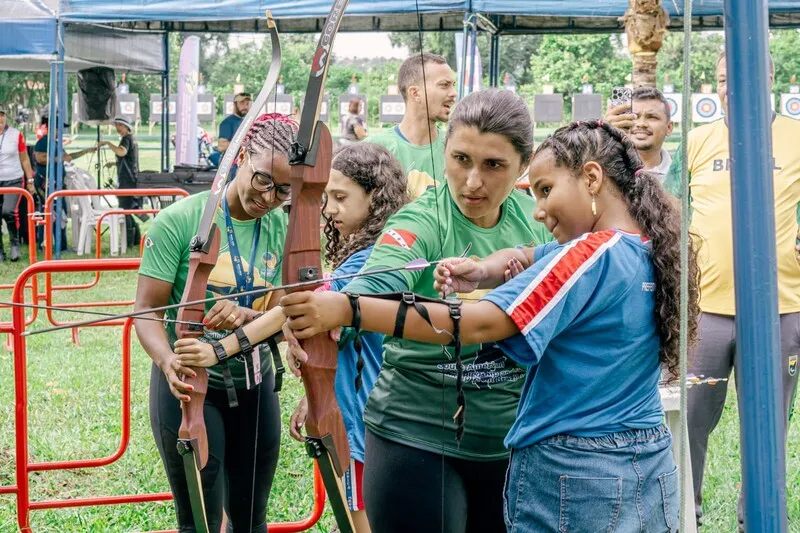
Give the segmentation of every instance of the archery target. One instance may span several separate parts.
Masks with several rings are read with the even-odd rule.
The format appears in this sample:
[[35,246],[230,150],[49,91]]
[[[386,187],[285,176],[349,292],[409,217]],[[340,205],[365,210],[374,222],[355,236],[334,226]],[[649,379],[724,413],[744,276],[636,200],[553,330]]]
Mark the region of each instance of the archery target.
[[715,121],[723,117],[723,113],[721,103],[718,95],[714,94],[692,94],[692,121],[698,123],[706,123]]
[[670,109],[670,119],[675,122],[681,122],[682,114],[682,107],[683,103],[682,100],[683,94],[676,94],[670,93],[664,95],[669,105]]
[[136,102],[132,101],[119,101],[119,106],[120,114],[130,116],[135,116]]
[[380,98],[380,109],[379,118],[381,123],[399,123],[402,119],[405,113],[405,103],[400,95],[382,95]]
[[800,119],[800,95],[796,94],[781,94],[781,114],[796,119]]

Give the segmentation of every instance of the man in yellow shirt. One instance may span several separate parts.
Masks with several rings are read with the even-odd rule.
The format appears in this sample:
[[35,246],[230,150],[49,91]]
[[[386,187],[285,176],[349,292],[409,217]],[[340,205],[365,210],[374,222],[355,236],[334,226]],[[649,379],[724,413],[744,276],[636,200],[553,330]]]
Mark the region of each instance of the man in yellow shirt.
[[[738,369],[738,356],[735,346],[735,311],[729,137],[727,118],[691,130],[688,139],[689,198],[691,211],[691,230],[694,234],[700,271],[700,340],[689,361],[689,373],[711,377],[729,377],[732,368]],[[787,424],[797,383],[798,359],[800,352],[800,267],[795,249],[800,211],[800,122],[777,114],[772,122],[773,174],[775,201],[775,217],[782,368],[783,397]],[[688,425],[698,526],[702,516],[702,483],[709,436],[719,421],[725,402],[727,383],[723,382],[713,386],[692,387],[688,394]],[[723,108],[727,112],[726,62],[724,51],[717,60],[717,89]],[[664,184],[673,193],[680,194],[680,149]],[[738,508],[739,530],[744,531],[741,494]],[[771,70],[770,86],[774,77],[774,64],[770,60]]]

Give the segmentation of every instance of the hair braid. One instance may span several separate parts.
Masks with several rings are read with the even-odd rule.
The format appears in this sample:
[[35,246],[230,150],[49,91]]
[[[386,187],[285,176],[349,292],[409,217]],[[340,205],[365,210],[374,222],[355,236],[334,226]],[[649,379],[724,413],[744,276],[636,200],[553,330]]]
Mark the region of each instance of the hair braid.
[[[537,148],[534,157],[545,151],[551,151],[557,165],[570,169],[575,175],[579,175],[587,162],[594,161],[602,167],[605,177],[612,181],[627,203],[629,213],[652,243],[651,257],[655,268],[656,282],[656,315],[661,343],[659,358],[673,377],[677,376],[680,359],[679,346],[680,312],[680,261],[681,239],[680,232],[681,218],[677,203],[663,188],[656,177],[643,169],[643,164],[633,143],[623,132],[608,123],[599,121],[573,123],[558,130]],[[699,273],[696,263],[696,252],[690,239],[689,244],[689,292],[688,341],[691,346],[697,339],[697,321],[699,313],[698,296]]]
[[260,115],[254,122],[244,137],[241,149],[248,154],[255,154],[266,151],[274,151],[289,157],[291,145],[295,141],[298,129],[298,124],[288,116],[276,113]]

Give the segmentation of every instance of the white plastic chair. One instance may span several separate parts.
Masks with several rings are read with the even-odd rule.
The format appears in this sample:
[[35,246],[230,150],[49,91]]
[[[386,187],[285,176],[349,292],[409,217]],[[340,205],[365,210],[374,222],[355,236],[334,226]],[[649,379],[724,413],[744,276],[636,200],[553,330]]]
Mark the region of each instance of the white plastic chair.
[[[107,209],[102,209],[102,196],[77,196],[71,198],[70,212],[73,223],[73,242],[77,242],[76,249],[78,255],[90,254],[94,235],[93,231],[101,231],[97,224],[101,216]],[[102,224],[109,228],[110,240],[110,252],[112,256],[117,256],[120,252],[124,254],[127,249],[127,240],[124,215],[108,215],[103,218]],[[87,172],[79,167],[74,166],[68,170],[66,184],[68,189],[81,190],[97,190],[95,182]],[[108,196],[112,200],[116,205],[116,196]],[[112,209],[117,207],[112,204]]]

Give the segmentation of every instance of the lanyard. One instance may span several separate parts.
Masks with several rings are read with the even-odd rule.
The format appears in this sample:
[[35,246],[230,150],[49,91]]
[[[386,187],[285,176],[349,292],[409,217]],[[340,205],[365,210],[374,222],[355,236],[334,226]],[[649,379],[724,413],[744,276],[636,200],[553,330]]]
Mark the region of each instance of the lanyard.
[[[226,224],[226,231],[231,259],[237,283],[237,292],[244,292],[252,290],[254,281],[254,272],[257,253],[261,230],[261,218],[257,219],[255,225],[249,262],[249,272],[245,273],[234,231],[232,220],[229,210],[226,196],[227,190],[227,185],[223,193],[222,206]],[[256,295],[236,297],[240,306],[250,308]]]

